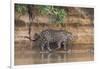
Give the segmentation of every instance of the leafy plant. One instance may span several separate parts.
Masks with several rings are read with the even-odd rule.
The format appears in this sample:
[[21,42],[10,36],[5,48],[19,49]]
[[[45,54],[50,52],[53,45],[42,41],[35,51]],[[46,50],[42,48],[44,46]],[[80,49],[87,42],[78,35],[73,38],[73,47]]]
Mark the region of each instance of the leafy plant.
[[64,19],[67,14],[63,8],[60,8],[52,6],[37,6],[38,9],[40,14],[43,15],[45,15],[50,16],[51,22],[56,23],[63,23]]
[[15,12],[19,13],[21,15],[19,16],[26,14],[27,12],[27,5],[25,4],[16,4],[15,7]]
[[59,23],[63,23],[64,19],[66,15],[66,13],[64,9],[59,9],[57,8],[54,12],[55,18],[55,22]]
[[[42,5],[38,5],[34,7],[38,10],[38,14],[42,15],[41,16],[45,15],[50,17],[50,22],[53,23],[63,23],[64,21],[64,19],[67,14],[65,10],[65,9],[59,7],[51,6]],[[29,5],[23,4],[16,4],[15,7],[15,11],[19,13],[21,14],[19,15],[25,15],[23,14],[27,13],[28,8],[26,7]]]

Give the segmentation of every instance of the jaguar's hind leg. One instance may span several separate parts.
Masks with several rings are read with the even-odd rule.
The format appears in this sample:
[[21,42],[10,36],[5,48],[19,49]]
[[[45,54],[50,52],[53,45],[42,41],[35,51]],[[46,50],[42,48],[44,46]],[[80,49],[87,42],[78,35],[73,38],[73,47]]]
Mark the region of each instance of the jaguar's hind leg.
[[66,50],[67,52],[67,49],[66,42],[63,42],[65,52]]
[[56,44],[58,44],[58,48],[56,49],[60,49],[61,47],[61,43],[63,42],[60,41]]

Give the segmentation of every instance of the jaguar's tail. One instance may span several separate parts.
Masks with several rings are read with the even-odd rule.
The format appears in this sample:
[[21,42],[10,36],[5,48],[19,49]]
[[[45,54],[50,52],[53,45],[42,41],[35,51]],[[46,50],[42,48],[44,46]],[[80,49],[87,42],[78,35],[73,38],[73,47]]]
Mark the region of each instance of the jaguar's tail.
[[36,39],[31,39],[30,37],[26,36],[23,37],[26,38],[32,41],[36,41]]

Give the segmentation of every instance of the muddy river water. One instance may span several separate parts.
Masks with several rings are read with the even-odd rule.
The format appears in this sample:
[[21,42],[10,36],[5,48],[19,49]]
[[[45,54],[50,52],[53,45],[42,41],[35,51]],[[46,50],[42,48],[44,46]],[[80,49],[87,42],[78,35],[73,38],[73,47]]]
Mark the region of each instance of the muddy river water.
[[38,47],[32,46],[30,45],[32,45],[28,40],[24,41],[19,40],[21,41],[16,41],[15,44],[15,54],[14,58],[15,56],[15,62],[14,60],[15,65],[24,65],[37,64],[41,64],[56,63],[60,63],[67,62],[65,63],[69,62],[73,62],[88,61],[93,61],[94,59],[93,49],[92,51],[89,47],[94,46],[92,45],[86,45],[82,46],[84,45],[79,45],[73,46],[71,51],[66,53],[66,52],[61,49],[50,53],[46,52],[45,53],[41,53]]

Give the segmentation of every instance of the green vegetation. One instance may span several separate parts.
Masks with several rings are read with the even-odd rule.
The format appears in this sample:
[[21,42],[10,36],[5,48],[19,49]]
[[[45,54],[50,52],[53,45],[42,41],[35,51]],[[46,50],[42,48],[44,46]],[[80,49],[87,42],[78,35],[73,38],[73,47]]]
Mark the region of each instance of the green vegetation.
[[[46,16],[50,17],[49,21],[50,19],[50,23],[63,23],[64,21],[64,19],[67,14],[67,11],[66,13],[65,9],[58,7],[52,6],[38,5],[34,7],[38,10],[38,14],[42,16],[46,15]],[[15,11],[21,14],[21,15],[25,15],[23,14],[27,13],[27,6],[29,5],[21,4],[16,4],[15,7]]]
[[26,14],[27,12],[27,5],[23,4],[16,4],[15,7],[15,12],[19,13],[21,15],[19,16]]
[[41,15],[45,15],[44,14],[48,16],[50,16],[51,22],[54,23],[63,23],[64,19],[67,14],[63,8],[56,7],[52,6],[37,6],[37,8],[38,8]]

